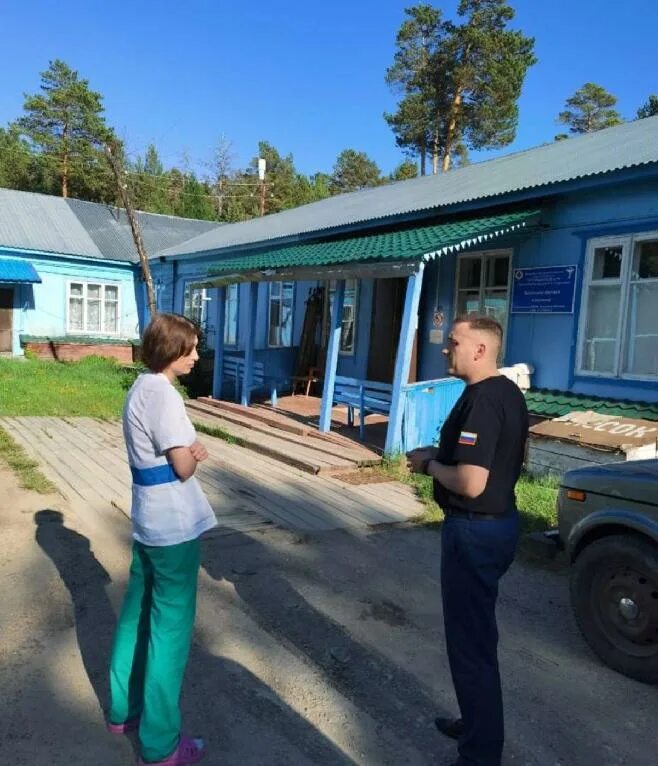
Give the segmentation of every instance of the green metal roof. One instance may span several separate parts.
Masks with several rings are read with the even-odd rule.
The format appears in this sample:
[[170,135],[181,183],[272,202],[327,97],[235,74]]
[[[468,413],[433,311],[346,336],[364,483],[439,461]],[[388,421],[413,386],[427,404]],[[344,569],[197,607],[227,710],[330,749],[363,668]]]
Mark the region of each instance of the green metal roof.
[[540,211],[532,210],[403,230],[393,231],[388,233],[354,238],[276,248],[265,252],[227,259],[210,266],[208,271],[210,275],[234,274],[292,267],[313,267],[352,263],[426,260],[453,250],[457,250],[517,231],[539,216]]
[[559,391],[542,389],[527,390],[525,395],[528,409],[531,414],[549,418],[559,417],[573,411],[585,411],[590,410],[600,414],[636,419],[658,421],[658,403],[639,402],[626,400],[611,400]]

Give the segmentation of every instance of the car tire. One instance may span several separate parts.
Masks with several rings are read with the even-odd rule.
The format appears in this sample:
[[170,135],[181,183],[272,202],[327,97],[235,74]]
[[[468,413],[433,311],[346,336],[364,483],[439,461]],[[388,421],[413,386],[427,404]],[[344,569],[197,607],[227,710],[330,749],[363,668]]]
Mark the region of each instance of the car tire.
[[650,541],[631,535],[616,535],[599,539],[586,546],[577,557],[572,567],[570,584],[572,605],[578,625],[584,637],[596,654],[610,667],[623,674],[644,683],[658,683],[658,546]]

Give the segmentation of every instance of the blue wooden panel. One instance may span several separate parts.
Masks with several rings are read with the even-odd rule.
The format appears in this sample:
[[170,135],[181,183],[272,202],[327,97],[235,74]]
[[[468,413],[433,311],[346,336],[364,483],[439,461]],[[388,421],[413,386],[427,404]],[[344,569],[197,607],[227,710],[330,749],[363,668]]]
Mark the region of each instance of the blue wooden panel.
[[439,431],[465,387],[464,382],[456,378],[448,378],[422,382],[405,386],[402,393],[404,401],[404,415],[401,430],[401,439],[402,451],[406,452],[421,446],[428,446],[438,442]]
[[418,311],[424,273],[424,263],[420,263],[418,272],[408,277],[403,316],[402,320],[394,370],[392,399],[385,446],[385,453],[390,454],[400,452],[403,448],[400,438],[400,434],[403,417],[403,404],[402,390],[409,377],[410,362],[414,339],[418,323]]
[[258,283],[253,282],[249,284],[248,301],[247,325],[245,329],[245,355],[244,353],[245,365],[242,384],[241,405],[248,406],[250,400],[251,388],[251,378],[253,373],[254,345],[254,341],[258,304]]
[[336,290],[333,302],[325,370],[322,401],[320,417],[319,430],[323,432],[330,432],[331,417],[337,364],[341,332],[341,322],[345,290],[345,280],[339,280],[336,285]]
[[227,287],[219,287],[217,290],[216,311],[215,322],[216,326],[215,341],[215,352],[213,368],[213,381],[212,394],[214,399],[221,399],[222,391],[224,348],[225,308]]

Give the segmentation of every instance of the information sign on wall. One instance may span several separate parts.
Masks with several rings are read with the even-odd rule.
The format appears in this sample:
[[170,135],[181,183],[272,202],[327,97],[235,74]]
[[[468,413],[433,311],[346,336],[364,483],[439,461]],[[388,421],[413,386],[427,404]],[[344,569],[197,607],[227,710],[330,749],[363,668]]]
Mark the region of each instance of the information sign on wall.
[[571,265],[525,268],[517,268],[513,270],[513,277],[511,309],[511,313],[573,313],[577,267]]

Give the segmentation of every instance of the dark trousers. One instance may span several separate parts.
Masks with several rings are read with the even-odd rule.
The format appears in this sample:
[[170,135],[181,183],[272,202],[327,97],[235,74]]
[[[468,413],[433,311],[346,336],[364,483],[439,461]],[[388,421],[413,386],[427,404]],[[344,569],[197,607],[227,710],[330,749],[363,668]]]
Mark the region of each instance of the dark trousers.
[[447,517],[443,525],[441,581],[447,653],[464,728],[458,747],[460,758],[459,763],[465,766],[500,766],[504,739],[503,707],[497,655],[498,634],[495,613],[499,580],[512,563],[519,535],[519,517],[515,512],[501,519],[487,520]]

